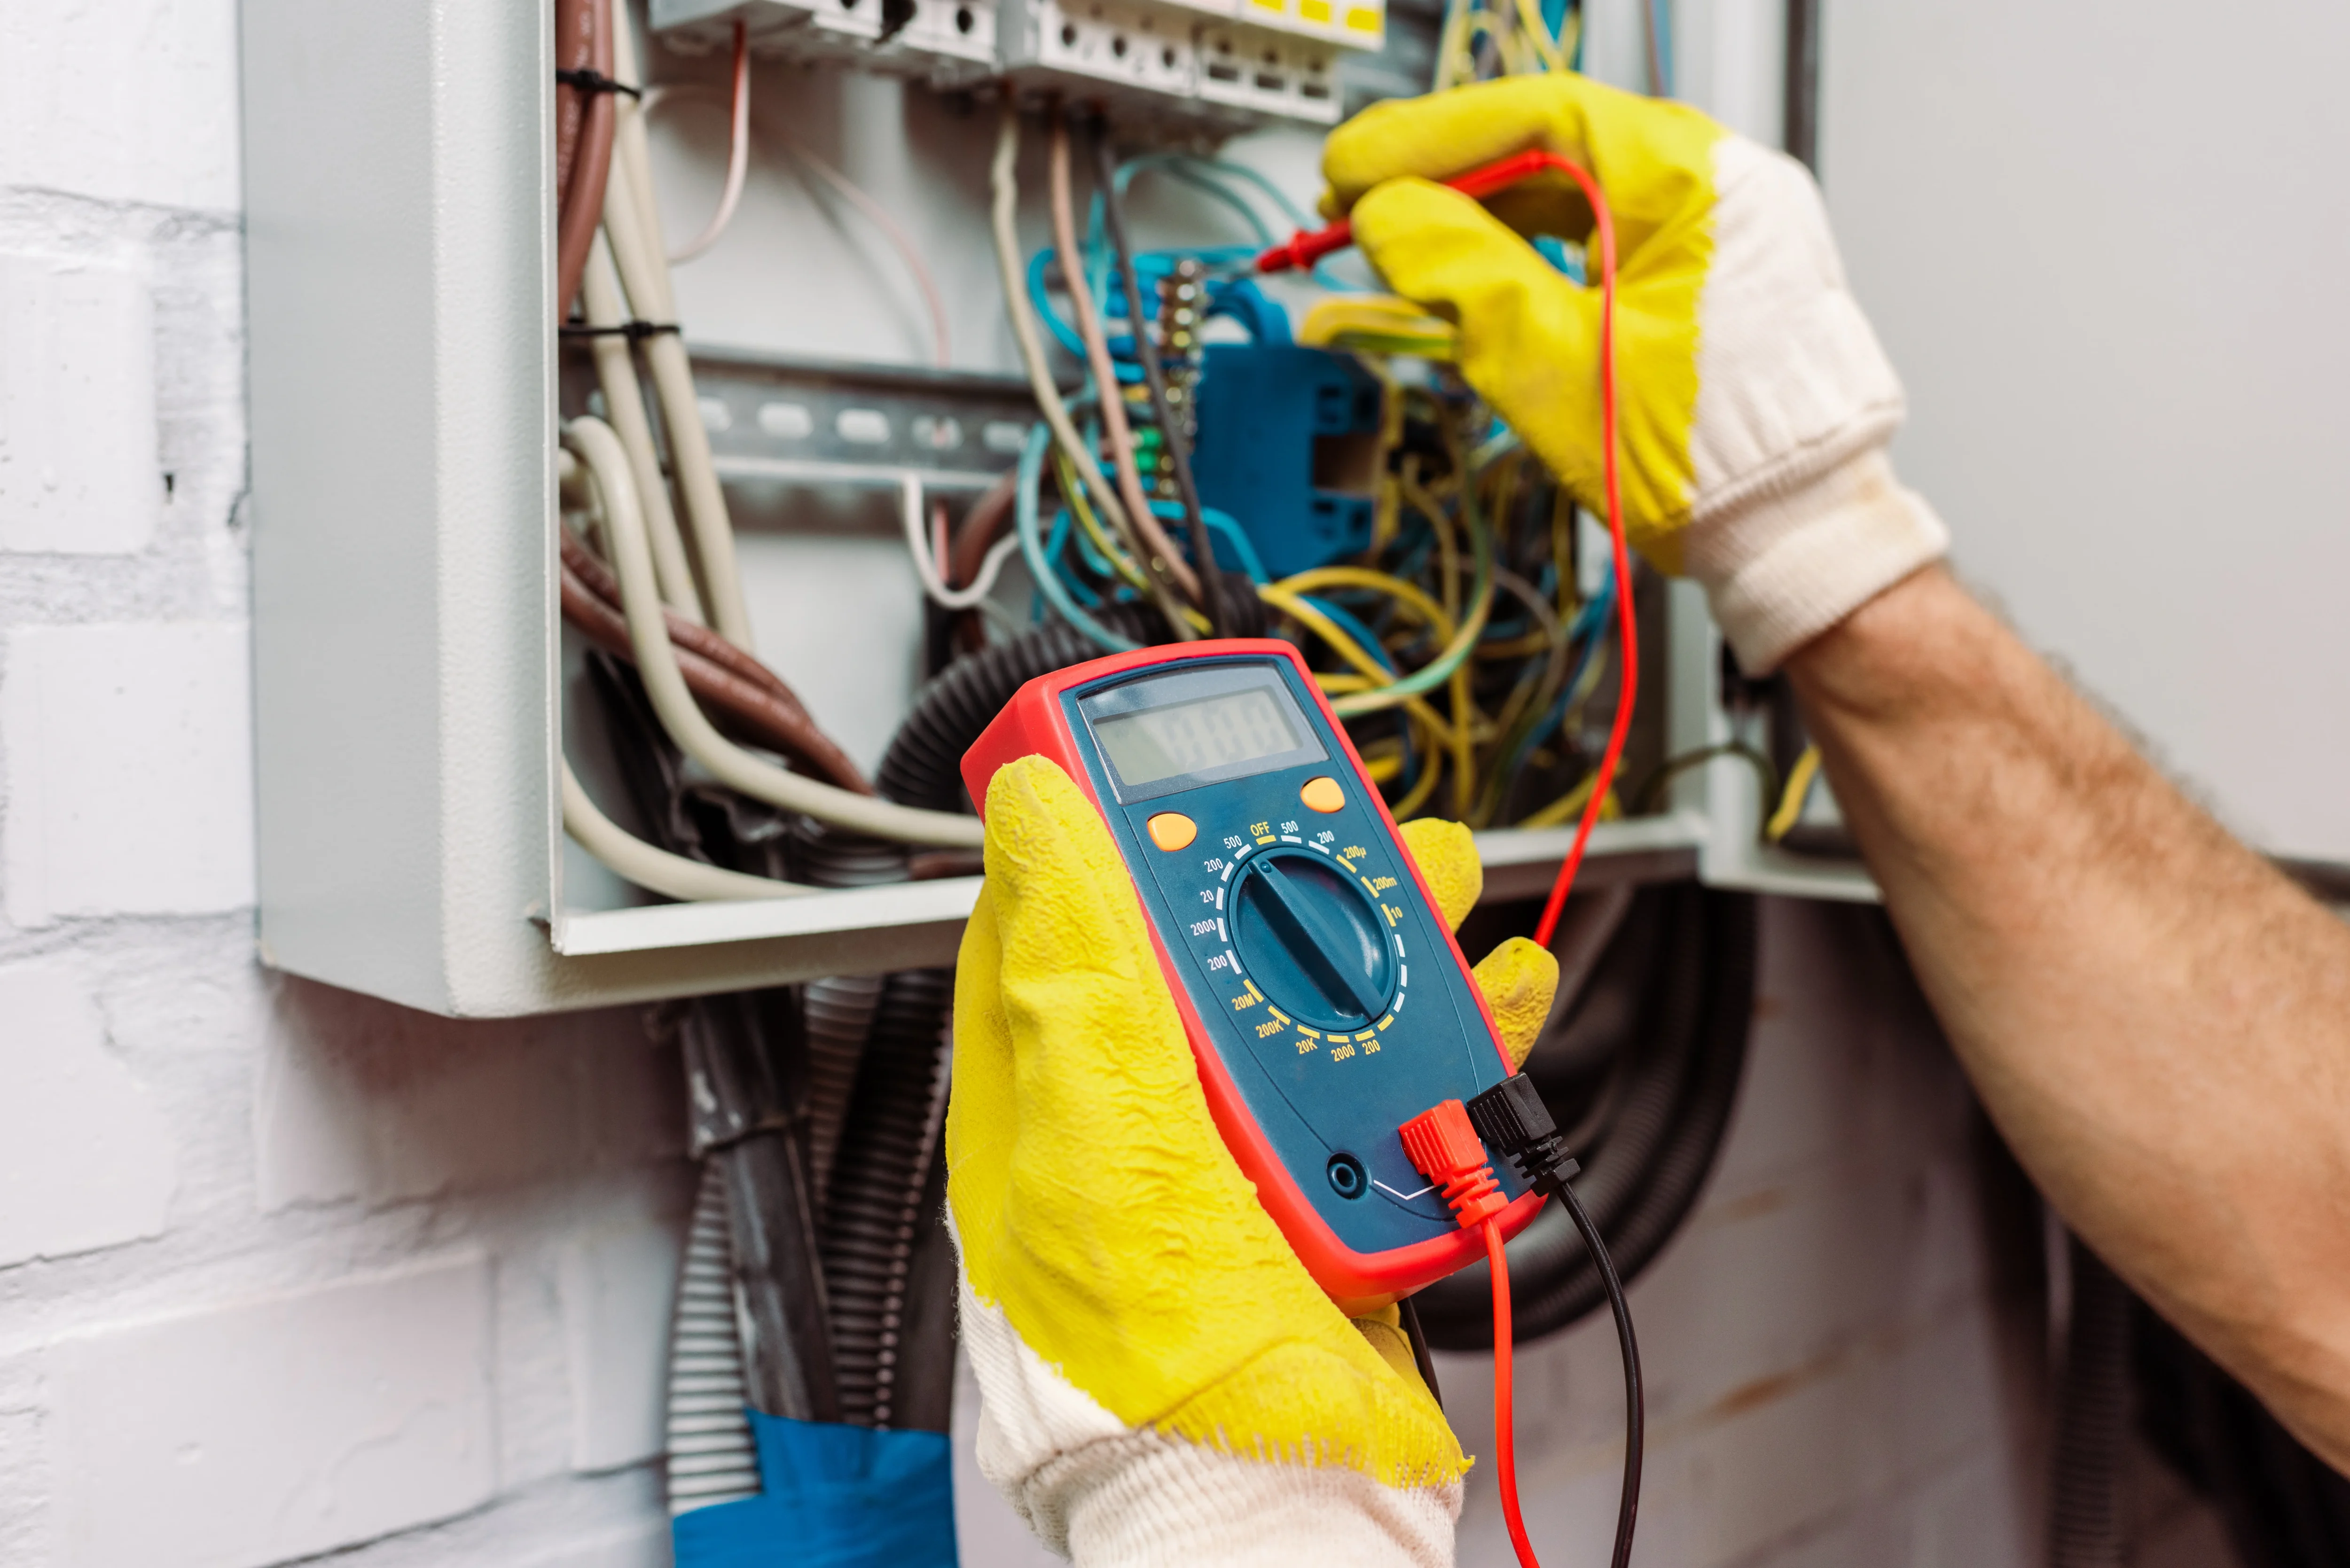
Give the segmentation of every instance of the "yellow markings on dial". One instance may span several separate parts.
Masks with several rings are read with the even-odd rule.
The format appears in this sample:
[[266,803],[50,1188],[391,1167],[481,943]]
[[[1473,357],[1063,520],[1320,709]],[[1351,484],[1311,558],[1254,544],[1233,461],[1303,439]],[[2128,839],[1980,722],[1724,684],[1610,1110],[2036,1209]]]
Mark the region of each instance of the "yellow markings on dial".
[[1382,905],[1380,907],[1389,921],[1391,927],[1399,923],[1401,918],[1401,911],[1390,906]]
[[1232,999],[1232,1005],[1236,1011],[1243,1010],[1257,1005],[1261,999],[1253,994],[1245,994]]
[[1357,1054],[1355,1046],[1351,1044],[1337,1045],[1330,1054],[1332,1061],[1341,1061],[1352,1058]]
[[1391,1012],[1380,1019],[1375,1026],[1375,1031],[1383,1032],[1394,1022],[1394,1015]]

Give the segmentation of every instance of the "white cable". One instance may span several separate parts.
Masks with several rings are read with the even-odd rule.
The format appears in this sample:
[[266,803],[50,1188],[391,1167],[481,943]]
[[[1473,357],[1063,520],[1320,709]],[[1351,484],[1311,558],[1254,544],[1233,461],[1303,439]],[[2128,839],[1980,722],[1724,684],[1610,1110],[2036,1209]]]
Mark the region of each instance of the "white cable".
[[[718,632],[748,652],[755,649],[734,553],[731,518],[714,470],[688,357],[676,330],[654,332],[644,343],[645,358],[655,381],[701,574],[704,603]],[[612,173],[603,223],[631,310],[640,321],[674,327],[674,298],[653,210],[650,154],[642,112],[637,104],[620,94]],[[640,80],[631,27],[616,26],[616,78],[630,85]]]
[[991,593],[1005,561],[1020,548],[1017,534],[1008,535],[990,548],[972,584],[959,589],[948,587],[927,535],[921,481],[910,472],[901,479],[901,520],[909,550],[926,595],[935,603],[951,611],[973,608]]
[[[922,299],[931,327],[933,358],[941,369],[951,365],[950,316],[937,280],[912,238],[883,204],[786,130],[780,133],[787,151],[870,223],[898,254]],[[675,97],[718,99],[714,90],[702,84],[663,84],[646,90],[639,111],[649,117],[661,104]]]
[[1122,503],[1100,473],[1098,462],[1076,431],[1053,379],[1033,313],[1029,308],[1014,223],[1017,201],[1016,168],[1020,134],[1016,95],[1006,93],[1003,99],[998,139],[991,166],[991,230],[1010,323],[1038,406],[1056,441],[1094,501],[1096,513],[1118,537],[1131,540],[1135,535]]
[[738,16],[734,24],[729,160],[719,207],[702,232],[666,256],[671,265],[681,265],[698,258],[716,244],[733,220],[743,192],[749,160],[749,58],[746,21]]
[[735,872],[674,854],[632,836],[606,816],[585,791],[566,758],[562,763],[562,814],[565,831],[599,862],[627,881],[671,898],[689,901],[763,899],[800,896],[822,891],[816,888]]
[[[589,338],[604,396],[608,418],[627,450],[649,526],[662,597],[671,608],[697,625],[708,625],[663,475],[629,341],[618,334]],[[628,317],[606,237],[598,232],[582,282],[581,300],[588,327],[619,327]]]
[[600,495],[605,529],[639,676],[660,722],[682,751],[723,783],[771,805],[878,837],[931,846],[978,848],[983,841],[982,824],[974,817],[905,806],[844,790],[783,770],[740,749],[715,730],[696,704],[682,677],[664,626],[646,530],[619,439],[602,421],[582,416],[565,424],[563,442],[585,462]]
[[922,297],[932,324],[935,363],[943,369],[951,364],[949,317],[939,285],[913,241],[882,204],[796,139],[788,140],[790,151],[868,220],[898,253]]

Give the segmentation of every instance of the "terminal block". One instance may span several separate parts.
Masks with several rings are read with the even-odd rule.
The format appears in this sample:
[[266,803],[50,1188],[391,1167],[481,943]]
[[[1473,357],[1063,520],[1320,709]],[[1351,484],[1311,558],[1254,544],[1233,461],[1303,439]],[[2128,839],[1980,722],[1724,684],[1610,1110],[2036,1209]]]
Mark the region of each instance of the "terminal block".
[[1337,65],[1344,52],[1380,48],[1386,33],[1384,0],[651,0],[650,23],[672,47],[690,51],[728,47],[736,20],[744,22],[754,54],[848,63],[949,88],[967,88],[998,78],[1014,87],[1098,99],[1128,120],[1160,120],[1191,130],[1230,131],[1269,121],[1333,124],[1338,116]]

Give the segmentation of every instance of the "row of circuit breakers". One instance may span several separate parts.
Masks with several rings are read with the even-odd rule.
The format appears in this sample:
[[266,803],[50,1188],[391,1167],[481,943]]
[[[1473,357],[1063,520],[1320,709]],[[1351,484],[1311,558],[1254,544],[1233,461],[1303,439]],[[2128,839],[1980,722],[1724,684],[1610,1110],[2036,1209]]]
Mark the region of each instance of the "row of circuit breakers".
[[651,22],[671,47],[683,50],[730,47],[739,19],[755,54],[851,64],[920,79],[944,89],[968,88],[991,80],[1115,101],[1127,113],[1217,127],[1278,119],[1328,125],[1338,119],[1337,61],[1344,51],[1376,51],[1384,42],[1385,0],[651,0]]

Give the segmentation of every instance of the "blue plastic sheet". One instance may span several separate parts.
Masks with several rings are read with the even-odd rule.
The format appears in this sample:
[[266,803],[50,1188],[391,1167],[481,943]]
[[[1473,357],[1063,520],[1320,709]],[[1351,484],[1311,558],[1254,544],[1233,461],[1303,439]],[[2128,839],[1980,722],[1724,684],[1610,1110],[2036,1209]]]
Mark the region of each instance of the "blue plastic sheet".
[[957,1564],[949,1440],[943,1434],[804,1422],[748,1411],[764,1490],[757,1497],[693,1511],[675,1518],[672,1528],[677,1568],[940,1568]]

